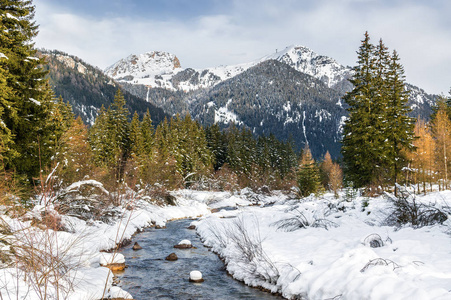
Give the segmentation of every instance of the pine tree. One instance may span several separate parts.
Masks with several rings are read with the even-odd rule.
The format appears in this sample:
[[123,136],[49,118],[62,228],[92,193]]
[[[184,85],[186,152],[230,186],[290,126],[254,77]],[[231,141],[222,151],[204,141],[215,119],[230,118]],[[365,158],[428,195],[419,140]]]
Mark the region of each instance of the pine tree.
[[[0,64],[0,163],[1,161],[0,170],[4,168],[5,164],[8,164],[16,155],[17,157],[17,152],[13,148],[13,137],[11,131],[3,120],[7,114],[8,116],[13,119],[17,117],[17,113],[12,105],[11,101],[9,100],[12,96],[12,90],[7,84],[6,79],[7,73],[4,68]],[[0,58],[0,63],[4,60],[8,58]]]
[[144,139],[142,133],[141,122],[140,122],[138,113],[135,110],[132,120],[130,124],[130,155],[134,157],[136,160],[136,158],[144,155],[145,154],[144,143]]
[[152,121],[149,110],[147,110],[143,117],[141,124],[141,132],[144,151],[147,155],[151,155],[153,151],[154,145],[154,132],[153,128]]
[[93,125],[89,131],[89,142],[92,148],[94,159],[95,164],[100,167],[105,167],[108,165],[109,157],[112,156],[108,153],[112,150],[111,140],[107,139],[108,118],[106,110],[103,104],[100,109]]
[[94,159],[98,166],[108,168],[114,175],[117,181],[122,181],[127,160],[130,155],[130,125],[128,121],[129,112],[125,105],[125,100],[121,91],[119,89],[116,94],[113,102],[107,110],[102,106],[94,124],[91,128],[89,135],[90,143],[93,149]]
[[396,184],[403,167],[407,165],[406,153],[413,149],[412,143],[414,138],[414,120],[407,115],[410,111],[407,105],[408,95],[405,88],[404,77],[404,71],[396,51],[390,56],[387,48],[381,40],[376,48],[370,44],[368,32],[365,37],[358,52],[358,65],[353,68],[354,72],[353,78],[349,81],[355,86],[352,91],[346,94],[344,98],[349,106],[349,117],[345,122],[342,151],[347,179],[357,187],[367,186],[371,184],[383,185],[390,182]]
[[352,181],[355,187],[361,187],[369,184],[375,180],[376,174],[378,145],[374,143],[379,134],[374,126],[375,122],[375,109],[373,101],[376,97],[375,80],[375,68],[374,47],[370,42],[370,38],[367,31],[358,52],[358,65],[353,68],[354,73],[353,77],[350,81],[354,86],[353,90],[345,95],[344,99],[349,106],[349,117],[345,123],[341,150],[343,155],[343,159],[346,169],[346,174],[348,181]]
[[214,157],[214,168],[217,172],[226,162],[227,158],[227,139],[226,135],[222,132],[220,128],[217,124],[213,124],[205,129],[206,133],[206,137],[207,145]]
[[6,56],[5,67],[7,71],[6,79],[7,85],[13,92],[8,100],[11,102],[10,108],[14,113],[5,113],[3,120],[6,126],[11,132],[13,139],[12,147],[17,156],[10,160],[7,166],[16,170],[21,174],[25,174],[30,178],[39,174],[41,169],[49,163],[54,149],[49,148],[52,132],[48,127],[52,109],[53,94],[45,78],[46,73],[40,66],[46,62],[42,59],[36,58],[36,52],[33,48],[32,40],[38,34],[38,26],[33,22],[34,8],[31,1],[22,1],[6,0],[1,2],[0,7],[0,52]]
[[320,180],[319,171],[317,166],[313,158],[308,145],[303,149],[302,158],[300,164],[298,174],[298,181],[297,179],[300,194],[302,197],[306,197],[313,193],[318,193],[320,186]]
[[405,82],[404,70],[402,66],[399,62],[399,58],[397,52],[393,51],[389,65],[386,82],[388,90],[387,97],[387,125],[386,132],[388,133],[385,145],[388,147],[387,156],[387,163],[391,170],[390,174],[395,184],[395,195],[396,193],[396,185],[398,182],[399,175],[403,167],[407,165],[407,160],[406,153],[410,152],[414,150],[413,142],[414,138],[414,132],[415,120],[407,115],[412,111],[408,106],[408,92],[405,87]]

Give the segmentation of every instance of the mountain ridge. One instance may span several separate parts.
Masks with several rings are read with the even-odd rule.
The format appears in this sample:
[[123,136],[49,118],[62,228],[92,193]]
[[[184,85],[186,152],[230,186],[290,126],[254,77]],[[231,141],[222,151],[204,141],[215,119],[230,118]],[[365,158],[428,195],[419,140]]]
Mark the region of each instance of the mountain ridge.
[[[140,55],[131,55],[108,68],[106,72],[116,77],[112,78],[105,73],[96,75],[103,80],[121,87],[124,91],[146,103],[163,110],[166,116],[183,115],[188,113],[204,125],[219,124],[223,129],[233,124],[248,128],[256,135],[268,135],[272,133],[280,140],[292,139],[297,149],[301,149],[308,144],[315,158],[321,158],[328,150],[334,159],[340,157],[340,143],[344,121],[347,116],[346,105],[341,97],[353,88],[348,79],[352,74],[352,68],[341,65],[332,58],[317,54],[305,46],[290,46],[281,51],[267,55],[248,63],[204,69],[183,68],[176,55],[160,51],[153,51]],[[409,103],[413,110],[411,116],[429,117],[436,96],[427,94],[420,88],[406,83],[406,88],[411,91]],[[69,59],[56,59],[58,64],[69,64],[73,72],[86,76],[84,68],[72,63]],[[61,81],[54,86],[65,86],[59,89],[71,89],[66,83]],[[96,116],[93,111],[91,121]],[[134,109],[141,110],[136,104]]]

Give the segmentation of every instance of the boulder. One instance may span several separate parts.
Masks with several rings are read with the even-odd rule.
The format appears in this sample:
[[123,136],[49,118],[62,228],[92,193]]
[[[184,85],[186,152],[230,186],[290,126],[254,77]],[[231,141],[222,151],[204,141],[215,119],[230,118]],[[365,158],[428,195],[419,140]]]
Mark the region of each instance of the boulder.
[[174,261],[178,260],[178,258],[176,254],[174,253],[172,253],[168,255],[165,259],[169,261]]
[[126,267],[125,263],[109,263],[111,264],[101,265],[108,268],[113,272],[116,272],[123,271]]
[[143,248],[137,243],[139,242],[135,242],[134,246],[131,248],[136,251],[136,250],[140,250]]
[[197,228],[196,227],[195,225],[189,225],[191,226],[187,227],[187,229],[193,230]]
[[113,272],[122,271],[126,268],[125,262],[125,258],[122,254],[118,253],[106,253],[102,252],[100,256],[100,262],[99,260],[100,265],[108,268]]
[[174,248],[182,249],[186,249],[191,248],[193,247],[190,241],[188,240],[182,240],[182,241],[178,243],[180,244],[174,246]]
[[203,282],[205,280],[202,277],[202,273],[199,271],[195,270],[190,272],[189,280],[190,282],[199,283]]

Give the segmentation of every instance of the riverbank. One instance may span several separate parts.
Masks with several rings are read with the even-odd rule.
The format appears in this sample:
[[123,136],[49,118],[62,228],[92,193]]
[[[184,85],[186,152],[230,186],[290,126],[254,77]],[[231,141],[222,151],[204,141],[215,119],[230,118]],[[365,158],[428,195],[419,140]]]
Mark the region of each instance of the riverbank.
[[419,218],[427,219],[426,215],[431,212],[443,211],[446,216],[438,215],[436,221],[448,218],[442,226],[429,216],[430,225],[393,224],[393,212],[397,209],[388,195],[375,198],[341,195],[337,200],[331,193],[318,197],[313,196],[300,200],[292,200],[282,197],[268,205],[244,207],[234,211],[222,211],[202,218],[194,223],[203,242],[224,260],[228,272],[235,278],[251,286],[262,287],[271,291],[280,293],[287,299],[424,299],[451,299],[451,223],[450,218],[451,191],[445,191],[410,198],[415,204]]
[[[3,265],[0,271],[0,291],[2,299],[73,299],[78,300],[110,298],[132,299],[133,294],[114,284],[111,272],[100,264],[101,251],[111,249],[132,238],[135,233],[152,226],[164,228],[168,220],[202,217],[192,222],[204,245],[210,247],[224,261],[228,274],[250,286],[261,287],[290,299],[449,299],[451,287],[451,260],[450,243],[451,221],[423,226],[387,224],[395,208],[389,197],[368,198],[344,193],[337,200],[330,194],[302,199],[291,199],[284,194],[258,195],[246,189],[236,193],[182,190],[171,193],[176,202],[176,206],[157,206],[130,192],[122,198],[122,204],[114,207],[114,215],[99,221],[83,220],[74,216],[57,215],[52,205],[37,205],[21,218],[10,218],[2,207],[3,224],[0,239],[0,254]],[[416,207],[442,211],[449,218],[450,213],[451,191],[443,191],[414,197]],[[25,266],[14,264],[28,261],[4,261],[5,253],[10,253],[13,248],[17,256],[28,254],[21,252],[31,249],[34,261],[41,261],[43,265],[33,265],[29,272],[23,272]],[[58,231],[42,228],[46,220],[45,216],[51,216],[62,230]],[[232,210],[223,207],[237,207]]]
[[[25,215],[15,218],[8,216],[6,207],[2,207],[2,233],[0,239],[0,256],[10,259],[2,264],[0,271],[0,291],[2,299],[65,299],[78,300],[110,298],[132,299],[132,295],[113,284],[113,274],[106,268],[100,266],[101,251],[113,249],[119,244],[131,239],[135,233],[152,226],[163,228],[167,221],[186,218],[194,218],[211,214],[211,208],[226,206],[248,205],[252,203],[244,191],[240,194],[202,192],[183,190],[171,193],[175,198],[176,206],[167,205],[163,206],[155,205],[131,192],[122,197],[121,205],[113,207],[114,215],[105,218],[101,221],[83,220],[74,216],[60,215],[55,211],[53,204],[49,201],[44,205],[38,204]],[[12,250],[24,257],[31,255],[33,259],[30,266],[21,266],[22,261],[13,262]],[[58,223],[58,229],[53,230],[41,226],[49,216]]]
[[[132,249],[132,245],[125,246],[119,252],[125,256],[128,267],[125,271],[116,275],[120,281],[119,286],[127,291],[137,299],[219,299],[223,300],[248,299],[274,300],[283,298],[248,286],[232,278],[225,270],[224,265],[217,255],[204,246],[195,231],[188,229],[192,219],[185,219],[168,222],[165,229],[148,228],[133,237],[133,242],[138,242],[143,249],[136,251]],[[188,280],[190,272],[194,270],[200,271],[205,282],[199,283],[193,283]],[[176,249],[172,247],[185,238],[192,243],[193,248],[187,249]],[[173,252],[179,258],[175,261],[168,261],[164,258]]]

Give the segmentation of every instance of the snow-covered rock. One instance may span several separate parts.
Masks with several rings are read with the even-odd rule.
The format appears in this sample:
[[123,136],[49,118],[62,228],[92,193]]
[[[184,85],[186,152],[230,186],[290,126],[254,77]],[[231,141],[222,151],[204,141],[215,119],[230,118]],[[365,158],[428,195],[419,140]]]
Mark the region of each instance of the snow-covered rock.
[[177,245],[174,246],[174,248],[184,249],[191,248],[192,248],[192,244],[191,241],[185,239],[185,240],[180,241]]
[[160,87],[168,89],[173,89],[173,87],[169,80],[171,78],[181,70],[180,62],[174,54],[160,51],[153,51],[137,55],[133,54],[125,58],[120,60],[111,66],[105,69],[105,73],[109,76],[120,81],[125,81],[136,84],[144,84],[153,87]]
[[199,283],[204,281],[204,279],[202,277],[202,273],[200,271],[194,270],[195,271],[191,271],[189,276],[189,280],[192,282],[194,282]]

